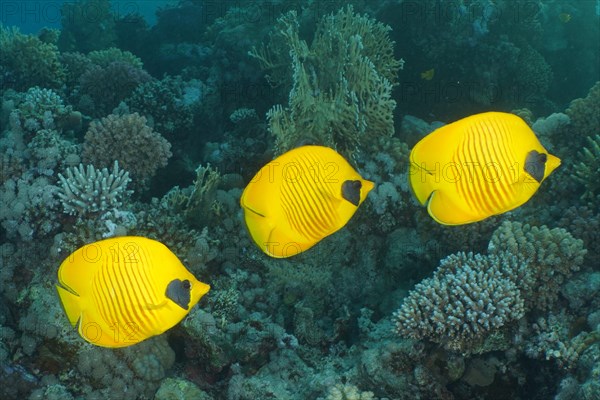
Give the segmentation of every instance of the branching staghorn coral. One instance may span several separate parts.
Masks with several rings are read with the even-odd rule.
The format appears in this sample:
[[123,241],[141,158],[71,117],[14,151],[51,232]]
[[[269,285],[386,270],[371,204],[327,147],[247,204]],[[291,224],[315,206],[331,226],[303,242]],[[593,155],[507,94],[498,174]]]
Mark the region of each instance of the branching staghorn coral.
[[570,326],[572,326],[574,317],[567,315],[564,311],[559,314],[550,313],[548,317],[539,317],[532,326],[534,334],[527,342],[524,350],[529,357],[549,360],[554,359],[561,368],[570,369],[575,368],[582,353],[593,344],[600,342],[600,331],[596,330],[589,332],[584,331],[573,337]]
[[[277,40],[272,37],[271,43],[275,47],[284,45],[288,47],[291,59],[293,83],[287,108],[277,105],[268,112],[269,128],[276,139],[277,152],[284,152],[304,140],[323,145],[334,146],[342,151],[353,152],[359,143],[364,144],[365,137],[391,136],[393,132],[392,114],[396,104],[391,98],[391,92],[401,63],[393,57],[393,44],[388,35],[390,28],[363,15],[355,14],[350,6],[323,18],[319,23],[311,46],[299,37],[299,25],[296,13],[292,11],[278,19],[277,28],[280,36]],[[263,49],[250,52],[266,68],[283,64],[281,60],[268,60],[269,54],[286,54],[281,48]]]
[[99,170],[92,165],[87,165],[86,169],[81,163],[78,167],[70,167],[65,170],[65,176],[59,173],[58,175],[61,185],[57,194],[63,206],[63,211],[68,214],[81,216],[90,213],[101,212],[105,212],[111,209],[120,207],[123,203],[124,198],[131,194],[132,190],[127,190],[127,186],[130,181],[128,172],[119,168],[118,162],[114,160],[114,165],[111,172],[106,168]]

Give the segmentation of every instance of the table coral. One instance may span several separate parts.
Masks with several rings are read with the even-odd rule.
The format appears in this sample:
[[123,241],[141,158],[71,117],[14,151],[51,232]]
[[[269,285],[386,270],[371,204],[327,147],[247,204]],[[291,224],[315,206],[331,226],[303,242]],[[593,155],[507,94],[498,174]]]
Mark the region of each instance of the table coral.
[[128,171],[136,187],[143,187],[154,175],[157,169],[166,165],[168,160],[172,155],[170,150],[171,146],[169,142],[145,123],[147,119],[134,112],[133,114],[117,115],[112,114],[98,121],[92,122],[85,136],[83,145],[82,158],[84,162],[99,167],[111,167],[116,159],[122,168]]

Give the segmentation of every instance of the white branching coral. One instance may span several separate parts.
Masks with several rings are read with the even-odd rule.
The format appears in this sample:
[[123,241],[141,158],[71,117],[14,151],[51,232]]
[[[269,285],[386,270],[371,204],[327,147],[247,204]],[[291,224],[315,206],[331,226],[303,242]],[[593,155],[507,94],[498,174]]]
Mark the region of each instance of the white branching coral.
[[127,171],[120,169],[117,161],[115,161],[111,172],[106,168],[99,170],[92,165],[85,167],[81,164],[77,167],[70,167],[65,170],[65,175],[58,174],[61,185],[57,194],[62,204],[65,213],[73,215],[83,215],[92,212],[104,212],[121,206],[123,199],[133,192],[127,189],[127,185],[131,180]]
[[394,315],[396,319],[396,331],[403,336],[418,339],[427,338],[452,350],[464,352],[474,344],[482,340],[486,334],[522,317],[524,313],[524,303],[517,286],[501,271],[503,263],[517,263],[516,259],[507,257],[503,258],[470,253],[459,253],[443,259],[432,277],[424,280],[411,291],[400,308]]
[[355,386],[350,384],[343,384],[339,383],[329,388],[327,395],[326,400],[377,400],[374,396],[373,392],[368,391],[362,392]]

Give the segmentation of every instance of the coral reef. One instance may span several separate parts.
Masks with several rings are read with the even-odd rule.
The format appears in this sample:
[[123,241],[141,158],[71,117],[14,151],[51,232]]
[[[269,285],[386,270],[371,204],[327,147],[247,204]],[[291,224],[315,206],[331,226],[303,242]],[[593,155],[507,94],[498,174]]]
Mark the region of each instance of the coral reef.
[[504,253],[514,254],[525,267],[511,270],[511,275],[524,296],[527,308],[533,308],[543,310],[551,308],[556,301],[561,287],[567,278],[580,269],[587,251],[584,247],[582,240],[574,238],[568,231],[558,228],[550,229],[545,226],[537,227],[515,222],[505,221],[493,234],[488,247],[489,253],[497,255]]
[[582,198],[593,202],[599,198],[600,198],[600,135],[598,135],[587,137],[587,146],[582,149],[577,159],[582,160],[574,166],[574,178],[583,185],[585,188]]
[[84,140],[82,154],[82,158],[85,163],[91,164],[98,168],[109,167],[117,160],[122,168],[128,171],[131,176],[133,184],[138,188],[143,187],[155,174],[157,169],[165,166],[171,154],[170,143],[146,124],[146,119],[138,114],[116,115],[112,114],[105,118],[91,123]]
[[519,262],[513,258],[502,259],[497,257],[459,253],[443,259],[433,276],[416,285],[400,308],[394,315],[397,321],[396,329],[400,335],[416,339],[427,338],[453,351],[466,352],[482,342],[486,337],[503,326],[519,319],[524,315],[524,301],[515,283],[501,271],[505,269],[513,269],[513,266],[506,268],[503,264],[513,264]]
[[[57,7],[49,2],[14,2],[3,8],[10,24],[54,9],[62,30],[23,24],[21,30],[0,26],[0,398],[12,399],[344,399],[598,399],[600,368],[600,213],[598,193],[599,120],[598,45],[592,39],[600,34],[594,1],[511,2],[507,0],[332,1],[212,2],[174,0],[152,15],[158,2],[111,2],[107,0],[80,0]],[[545,146],[562,159],[562,166],[525,206],[468,226],[441,226],[415,201],[407,180],[410,149],[423,137],[448,121],[491,109],[510,111],[523,117]],[[158,337],[125,349],[94,348],[81,339],[65,317],[55,290],[57,268],[75,249],[103,238],[137,234],[166,244],[193,274],[213,287],[209,295],[179,324]],[[270,259],[255,246],[247,231],[238,201],[248,180],[277,153],[307,142],[335,146],[375,187],[350,223],[305,253],[286,260]]]
[[64,79],[64,69],[59,59],[59,53],[55,44],[44,42],[35,36],[22,34],[15,28],[6,28],[0,25],[0,93],[11,88],[18,91],[26,90],[34,86],[39,86],[49,88],[60,88]]
[[98,117],[108,114],[132,93],[141,84],[151,81],[152,77],[144,70],[134,66],[129,61],[113,61],[105,67],[94,64],[83,73],[80,77],[80,90],[81,98],[79,102],[79,108],[93,116]]
[[131,180],[127,171],[120,169],[116,159],[111,172],[106,168],[99,170],[92,165],[87,165],[86,169],[81,163],[78,167],[70,167],[65,170],[65,176],[58,174],[61,185],[56,195],[60,199],[64,213],[81,216],[91,213],[103,213],[122,206],[123,202],[133,192],[127,189],[127,185]]
[[85,53],[95,50],[105,49],[113,45],[116,39],[115,24],[116,17],[111,10],[110,0],[84,0],[79,2],[69,3],[63,3],[60,10],[62,28],[58,42],[60,49],[64,51],[79,51]]
[[[318,25],[311,46],[299,37],[297,14],[293,11],[278,19],[276,28],[283,37],[291,57],[293,83],[287,109],[278,104],[268,112],[269,128],[275,138],[277,150],[280,154],[303,141],[324,145],[334,146],[343,151],[350,152],[356,151],[360,144],[365,145],[368,137],[391,136],[394,130],[392,114],[396,104],[391,95],[400,63],[393,57],[393,44],[388,35],[390,28],[363,15],[355,14],[351,6],[323,18]],[[282,62],[265,59],[257,49],[251,53],[265,67]],[[282,49],[268,50],[276,54],[286,54]]]

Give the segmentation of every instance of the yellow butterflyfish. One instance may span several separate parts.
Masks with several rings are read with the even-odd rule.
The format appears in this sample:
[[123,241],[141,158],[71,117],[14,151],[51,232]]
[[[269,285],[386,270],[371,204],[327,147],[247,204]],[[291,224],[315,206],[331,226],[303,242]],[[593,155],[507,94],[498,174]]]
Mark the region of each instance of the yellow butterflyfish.
[[290,257],[310,248],[327,236],[341,229],[349,220],[374,186],[373,182],[363,179],[341,155],[331,148],[319,146],[303,146],[292,150],[278,157],[261,168],[244,190],[240,201],[249,233],[260,249],[270,256],[278,258]]
[[161,334],[181,321],[198,301],[209,291],[210,287],[196,279],[170,250],[160,242],[142,237],[116,237],[89,244],[78,249],[63,261],[59,268],[57,291],[71,326],[76,326],[81,337],[94,345],[113,348],[133,345],[155,335]]
[[428,70],[420,73],[421,77],[421,78],[425,80],[432,80],[435,74],[435,69],[433,68]]
[[535,134],[521,118],[513,114],[497,112],[488,112],[470,116],[437,129],[418,142],[411,151],[409,180],[414,194],[420,203],[427,206],[429,214],[439,223],[449,225],[472,223],[519,207],[530,199],[545,179],[560,165],[560,159],[548,152],[539,141]]
[[559,14],[559,18],[562,23],[566,23],[570,22],[571,18],[572,18],[571,14],[562,12],[564,13],[562,13]]

